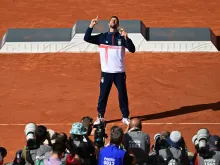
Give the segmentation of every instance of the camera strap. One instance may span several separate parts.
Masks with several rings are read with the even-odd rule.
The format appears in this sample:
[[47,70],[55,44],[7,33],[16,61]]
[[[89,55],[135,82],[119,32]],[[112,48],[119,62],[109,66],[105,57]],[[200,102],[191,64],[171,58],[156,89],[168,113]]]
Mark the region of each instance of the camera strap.
[[30,150],[26,148],[26,158],[27,162],[31,164],[32,165],[34,165],[35,164],[31,156]]

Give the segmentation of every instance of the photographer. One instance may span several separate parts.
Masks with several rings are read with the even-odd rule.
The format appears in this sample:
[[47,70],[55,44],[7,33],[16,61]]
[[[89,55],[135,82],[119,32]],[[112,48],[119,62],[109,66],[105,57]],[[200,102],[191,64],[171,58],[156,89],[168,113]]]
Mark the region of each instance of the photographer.
[[4,158],[5,158],[7,154],[7,150],[3,147],[0,147],[0,165],[3,165],[4,163]]
[[211,155],[210,157],[215,160],[216,165],[217,164],[220,164],[220,137],[216,135],[213,135],[209,137],[209,147],[210,155]]
[[150,139],[149,135],[142,132],[142,123],[140,119],[135,118],[130,121],[130,122],[125,133],[124,144],[126,150],[130,149],[133,153],[135,156],[137,162],[135,163],[138,165],[143,165],[147,164],[148,157],[150,150]]
[[197,143],[197,152],[195,155],[195,159],[194,164],[197,165],[201,165],[212,164],[216,165],[220,164],[220,160],[219,145],[220,140],[218,136],[210,136],[209,130],[207,129],[201,129],[197,132],[197,136],[198,137],[194,138],[194,144]]
[[87,131],[85,127],[84,127],[82,123],[78,122],[77,122],[72,125],[72,129],[70,131],[70,135],[71,135],[69,139],[69,144],[72,150],[76,150],[74,152],[79,156],[81,160],[81,164],[84,165],[91,165],[92,159],[94,154],[95,155],[96,155],[98,151],[98,148],[96,148],[93,142],[89,139],[87,135]]
[[119,127],[118,126],[114,126],[111,128],[110,139],[110,144],[102,149],[100,152],[98,161],[98,165],[128,165],[135,164],[136,161],[134,155],[132,154],[129,155],[125,150],[120,148],[120,146],[122,143],[124,136],[123,130]]
[[[80,164],[80,160],[78,155],[76,154],[74,149],[72,149],[68,142],[68,138],[66,134],[63,132],[59,133],[56,133],[56,138],[54,140],[53,146],[54,148],[54,143],[63,143],[65,146],[65,150],[63,155],[61,159],[62,164],[68,164],[66,163],[71,164]],[[53,153],[52,151],[50,152],[45,153],[44,158],[47,159],[51,157]]]
[[168,145],[166,141],[166,138],[168,138],[170,134],[170,132],[166,131],[162,132],[160,135],[160,133],[156,133],[154,136],[155,145],[154,143],[151,148],[152,150],[153,151],[149,154],[148,163],[149,165],[153,165],[157,164],[159,154],[159,150],[168,148]]
[[159,150],[158,159],[158,164],[161,165],[166,165],[171,163],[172,164],[185,165],[189,165],[190,163],[188,157],[188,155],[186,147],[185,142],[180,132],[178,131],[172,131],[169,137],[165,139],[168,146],[167,147]]
[[87,134],[85,135],[90,136],[91,135],[93,124],[93,119],[91,117],[87,116],[86,116],[82,118],[81,121],[81,122],[83,125],[87,130]]
[[50,140],[48,132],[46,127],[41,125],[36,127],[36,129],[34,132],[33,124],[29,124],[25,127],[31,127],[30,131],[31,130],[33,132],[29,132],[27,131],[26,133],[27,137],[29,135],[31,135],[30,138],[27,138],[27,144],[22,151],[22,158],[25,159],[25,164],[28,165],[34,165],[37,159],[43,159],[45,154],[48,152],[52,151],[52,147],[47,145],[44,145],[43,143],[46,139],[49,140]]
[[93,126],[94,138],[94,142],[97,147],[101,150],[105,145],[105,141],[108,136],[107,135],[105,131],[106,127],[105,123],[104,122],[100,122],[100,123]]
[[49,158],[45,159],[45,158],[41,160],[37,160],[36,163],[36,165],[65,165],[61,160],[64,156],[66,148],[66,147],[65,143],[61,142],[55,142],[53,146],[52,154]]
[[166,139],[170,136],[170,132],[166,131],[163,131],[165,132],[155,134],[154,137],[155,144],[153,145],[152,146],[152,153],[149,155],[157,155],[159,154],[159,150],[162,149],[168,148],[168,143],[167,145]]
[[196,135],[196,136],[193,137],[193,141],[195,146],[196,152],[194,158],[194,165],[201,165],[205,164],[205,160],[208,159],[208,160],[210,159],[210,155],[208,142],[210,135],[209,130],[204,128],[203,129],[199,129]]
[[55,140],[58,135],[58,133],[51,129],[47,129],[49,136],[50,140],[47,140],[48,138],[44,141],[44,144],[48,145],[53,146],[53,145],[55,142]]

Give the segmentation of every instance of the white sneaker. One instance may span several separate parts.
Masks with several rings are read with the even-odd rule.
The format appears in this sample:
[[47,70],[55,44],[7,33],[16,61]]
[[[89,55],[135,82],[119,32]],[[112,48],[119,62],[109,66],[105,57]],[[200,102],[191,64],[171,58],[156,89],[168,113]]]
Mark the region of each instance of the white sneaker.
[[92,124],[97,125],[98,125],[102,122],[105,122],[104,118],[97,117],[96,121]]
[[130,119],[128,118],[124,118],[122,119],[122,123],[123,123],[127,125],[129,125],[130,121]]

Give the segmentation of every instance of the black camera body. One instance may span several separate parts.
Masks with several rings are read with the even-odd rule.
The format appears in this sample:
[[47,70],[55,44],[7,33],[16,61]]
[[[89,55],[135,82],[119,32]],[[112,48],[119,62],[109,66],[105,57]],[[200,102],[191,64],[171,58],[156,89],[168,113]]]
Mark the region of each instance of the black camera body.
[[97,129],[95,130],[94,135],[94,143],[100,148],[104,147],[105,143],[105,139],[108,138],[108,137],[105,131],[106,127],[105,123],[103,122],[99,123],[101,124],[95,125],[92,127]]
[[37,143],[36,139],[28,139],[27,141],[27,145],[26,146],[28,150],[34,150],[39,148],[40,147],[39,143]]
[[155,150],[157,154],[159,154],[159,150],[163,149],[167,149],[168,147],[168,145],[165,139],[162,138],[160,134],[156,134],[154,138],[155,142],[154,149]]

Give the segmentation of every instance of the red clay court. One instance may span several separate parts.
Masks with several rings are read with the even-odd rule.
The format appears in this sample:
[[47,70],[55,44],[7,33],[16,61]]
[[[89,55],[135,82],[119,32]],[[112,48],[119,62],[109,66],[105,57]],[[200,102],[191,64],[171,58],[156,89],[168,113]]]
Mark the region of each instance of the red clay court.
[[[69,133],[72,123],[79,121],[82,116],[88,115],[95,118],[97,114],[96,109],[99,92],[100,71],[99,54],[14,54],[6,55],[0,54],[0,131],[0,146],[7,147],[8,153],[5,162],[12,161],[16,151],[25,145],[24,128],[27,122],[46,123],[48,128]],[[220,53],[137,53],[133,54],[127,53],[126,57],[127,79],[128,92],[130,105],[131,117],[140,116],[144,121],[144,131],[150,134],[152,143],[154,134],[165,130],[177,130],[181,131],[190,150],[193,150],[191,139],[200,127],[210,128],[211,133],[220,135],[220,75]],[[209,3],[203,0],[197,1],[193,0],[175,1],[171,0],[167,1],[151,0],[144,3],[140,0],[133,1],[129,0],[120,2],[113,0],[110,4],[105,0],[99,2],[91,0],[70,0],[66,2],[59,0],[1,0],[0,5],[0,36],[2,37],[8,28],[35,27],[70,27],[78,20],[90,20],[98,14],[100,19],[107,19],[112,15],[117,15],[121,19],[141,19],[145,25],[151,27],[210,27],[216,35],[220,35],[220,18],[219,1],[215,0]],[[114,123],[124,127],[121,123],[121,115],[118,104],[117,90],[114,85],[111,91],[107,108],[106,119],[111,122],[108,126],[108,130]]]

